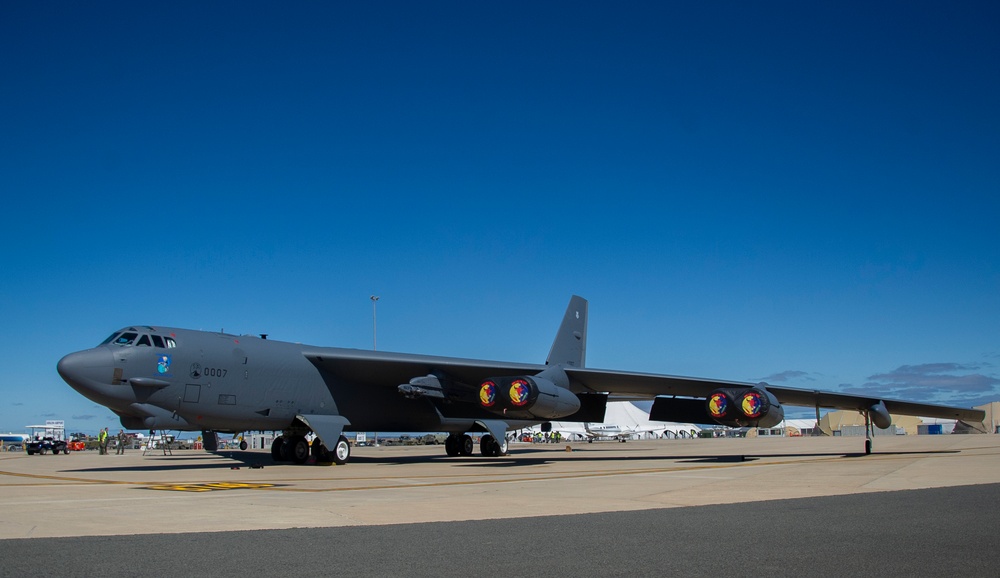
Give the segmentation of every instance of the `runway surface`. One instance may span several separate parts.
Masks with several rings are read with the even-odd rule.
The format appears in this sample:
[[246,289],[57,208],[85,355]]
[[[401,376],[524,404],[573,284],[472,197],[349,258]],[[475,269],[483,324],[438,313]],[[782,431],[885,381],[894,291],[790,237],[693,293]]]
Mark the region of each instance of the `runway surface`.
[[1000,566],[994,507],[1000,497],[1000,435],[879,437],[874,455],[861,455],[863,440],[852,438],[801,438],[627,442],[548,446],[513,445],[511,456],[500,458],[444,458],[442,448],[356,448],[351,464],[340,467],[270,465],[267,454],[248,452],[240,460],[201,453],[43,456],[0,454],[0,575],[203,576],[354,573],[423,575],[646,574],[669,572],[697,575],[728,573],[806,574],[835,565],[837,575],[890,571],[888,575],[925,575],[936,569],[984,574]]

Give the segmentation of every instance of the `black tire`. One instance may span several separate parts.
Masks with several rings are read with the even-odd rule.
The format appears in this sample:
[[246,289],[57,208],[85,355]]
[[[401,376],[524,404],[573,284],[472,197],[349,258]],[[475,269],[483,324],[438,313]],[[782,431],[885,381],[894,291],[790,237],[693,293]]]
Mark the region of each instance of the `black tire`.
[[459,437],[454,434],[449,434],[445,441],[446,454],[451,457],[459,456]]
[[495,443],[496,447],[496,457],[508,455],[509,443],[508,439],[505,436],[502,441]]
[[284,445],[284,439],[281,435],[274,438],[271,448],[272,459],[276,462],[287,461],[283,458],[282,449]]
[[493,457],[497,456],[498,445],[492,435],[485,435],[481,437],[480,446],[480,452],[482,456],[489,457]]
[[474,443],[471,436],[465,434],[460,437],[459,447],[459,451],[460,455],[466,456],[470,456],[474,454]]
[[316,464],[329,464],[333,463],[333,455],[320,439],[317,439],[313,441],[311,448],[312,454],[315,459]]
[[310,453],[310,449],[308,441],[302,436],[292,436],[286,443],[287,453],[292,462],[299,464],[303,464],[308,460]]
[[248,444],[245,440],[241,440],[240,444],[239,445],[240,450],[244,451],[248,449]]
[[331,453],[334,463],[338,465],[344,465],[350,460],[351,448],[349,440],[345,436],[341,435],[335,447]]

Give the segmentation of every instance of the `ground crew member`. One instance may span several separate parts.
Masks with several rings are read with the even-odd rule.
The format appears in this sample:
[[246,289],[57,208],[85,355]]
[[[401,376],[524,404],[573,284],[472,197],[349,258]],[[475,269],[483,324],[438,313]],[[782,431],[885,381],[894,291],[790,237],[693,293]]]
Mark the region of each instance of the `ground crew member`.
[[99,436],[99,455],[107,455],[108,437],[108,432],[106,427],[100,431]]
[[120,429],[119,433],[117,437],[118,443],[117,448],[116,455],[124,455],[125,446],[126,440],[126,435],[123,430]]

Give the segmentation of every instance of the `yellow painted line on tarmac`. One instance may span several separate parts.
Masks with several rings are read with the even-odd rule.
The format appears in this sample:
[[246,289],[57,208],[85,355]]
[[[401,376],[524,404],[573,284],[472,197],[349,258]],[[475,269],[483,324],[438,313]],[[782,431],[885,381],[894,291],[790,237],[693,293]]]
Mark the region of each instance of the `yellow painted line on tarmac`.
[[[38,479],[93,484],[130,484],[126,481],[104,480],[98,480],[61,476],[16,472],[0,471],[0,475],[5,476],[29,478],[30,479]],[[22,485],[32,485],[30,484],[19,484]]]
[[221,482],[213,483],[173,484],[146,486],[146,489],[172,491],[199,492],[208,492],[224,490],[247,489],[265,489],[275,487],[275,484],[259,483],[243,483]]

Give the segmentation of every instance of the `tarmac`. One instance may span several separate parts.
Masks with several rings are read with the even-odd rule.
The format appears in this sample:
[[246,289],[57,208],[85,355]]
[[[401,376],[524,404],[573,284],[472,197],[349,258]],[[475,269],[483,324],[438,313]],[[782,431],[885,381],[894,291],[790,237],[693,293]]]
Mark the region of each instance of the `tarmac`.
[[230,452],[219,456],[198,451],[100,456],[93,452],[38,456],[0,452],[0,578],[71,576],[131,577],[362,576],[721,576],[754,574],[775,577],[878,575],[882,577],[946,575],[995,576],[1000,565],[1000,535],[994,506],[1000,502],[1000,435],[947,435],[877,437],[873,455],[864,455],[862,438],[697,439],[533,445],[512,444],[510,456],[446,458],[442,446],[358,448],[347,466],[273,465],[268,452]]
[[31,457],[23,453],[0,453],[0,539],[158,534],[430,523],[633,511],[991,484],[1000,483],[1000,435],[940,435],[936,436],[879,436],[872,455],[863,455],[863,438],[843,437],[807,438],[692,439],[556,444],[511,444],[511,454],[500,458],[446,457],[442,446],[356,447],[346,466],[273,465],[267,451],[208,453],[194,450],[100,455],[93,451]]

